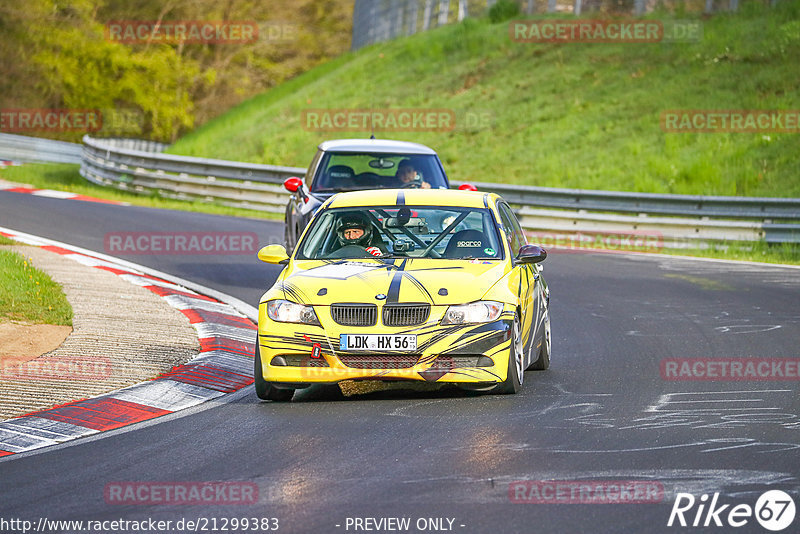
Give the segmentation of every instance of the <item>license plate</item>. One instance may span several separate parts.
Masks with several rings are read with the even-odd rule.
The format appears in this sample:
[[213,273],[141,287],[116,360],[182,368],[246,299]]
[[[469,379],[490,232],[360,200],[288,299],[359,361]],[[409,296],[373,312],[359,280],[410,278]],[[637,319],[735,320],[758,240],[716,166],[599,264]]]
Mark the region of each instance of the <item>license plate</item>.
[[340,337],[340,350],[345,351],[356,351],[360,350],[369,351],[412,351],[416,350],[417,335],[373,335],[351,334],[342,334]]

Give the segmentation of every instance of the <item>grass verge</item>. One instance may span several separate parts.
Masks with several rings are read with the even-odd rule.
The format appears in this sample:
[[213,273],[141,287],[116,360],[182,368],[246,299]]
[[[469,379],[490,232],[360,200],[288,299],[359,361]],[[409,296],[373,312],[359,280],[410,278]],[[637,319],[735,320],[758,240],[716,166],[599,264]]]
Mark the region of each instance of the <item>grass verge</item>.
[[798,133],[666,133],[661,127],[661,113],[670,110],[800,110],[797,59],[800,55],[800,2],[779,2],[772,8],[757,2],[744,2],[738,12],[712,15],[652,13],[648,19],[693,19],[702,25],[702,40],[685,43],[517,43],[510,40],[508,22],[492,24],[486,19],[473,19],[361,49],[294,80],[289,91],[282,85],[241,104],[174,143],[171,153],[286,165],[306,166],[320,140],[344,137],[368,137],[371,131],[322,131],[303,123],[303,112],[312,109],[447,109],[455,112],[456,124],[452,131],[376,132],[377,137],[416,141],[437,149],[451,179],[586,189],[685,194],[800,197],[800,182],[797,178]]
[[49,189],[72,192],[101,199],[123,202],[138,206],[251,218],[282,220],[284,215],[226,206],[211,202],[189,201],[164,198],[156,193],[138,194],[99,186],[87,181],[79,173],[79,165],[71,164],[25,164],[20,166],[8,167],[0,172],[0,179],[29,185],[35,188]]
[[[31,260],[16,252],[0,249],[0,321],[8,320],[29,322],[33,324],[72,325],[72,309],[63,292],[62,288],[45,273],[32,265]],[[10,240],[3,239],[0,244]]]
[[712,258],[730,260],[738,260],[768,263],[800,265],[800,244],[785,243],[781,244],[768,244],[764,242],[729,242],[710,244],[708,248],[673,249],[668,248],[663,250],[665,254]]

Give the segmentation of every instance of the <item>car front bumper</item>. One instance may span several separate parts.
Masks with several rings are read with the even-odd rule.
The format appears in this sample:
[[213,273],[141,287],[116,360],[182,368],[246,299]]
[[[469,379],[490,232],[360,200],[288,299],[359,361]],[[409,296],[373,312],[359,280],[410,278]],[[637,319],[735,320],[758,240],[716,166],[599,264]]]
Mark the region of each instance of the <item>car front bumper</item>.
[[[314,307],[323,326],[275,322],[267,317],[264,303],[259,308],[259,334],[258,339],[264,380],[278,386],[284,384],[296,387],[314,383],[335,383],[345,380],[410,380],[443,383],[485,384],[503,382],[507,375],[513,312],[508,304],[498,320],[489,323],[441,326],[440,321],[446,307],[432,311],[430,320],[421,326],[400,328],[378,327],[346,327],[334,324],[324,307]],[[344,334],[380,334],[384,335],[413,334],[417,335],[417,350],[410,352],[341,351],[339,347],[339,335]]]

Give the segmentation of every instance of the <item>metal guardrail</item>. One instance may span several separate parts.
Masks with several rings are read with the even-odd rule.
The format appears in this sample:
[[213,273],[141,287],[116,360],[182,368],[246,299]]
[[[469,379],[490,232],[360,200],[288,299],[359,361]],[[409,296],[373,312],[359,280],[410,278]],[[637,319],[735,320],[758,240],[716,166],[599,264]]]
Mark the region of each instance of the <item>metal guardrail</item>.
[[108,139],[99,140],[85,135],[80,174],[94,183],[142,193],[156,191],[165,197],[189,200],[216,201],[220,204],[282,214],[287,202],[287,194],[281,185],[286,178],[304,174],[307,169],[172,155],[160,153],[166,146],[155,143],[136,145],[136,140]]
[[788,198],[707,196],[604,191],[592,190],[579,190],[486,183],[473,183],[481,190],[491,190],[500,194],[510,203],[567,209],[688,216],[769,219],[800,219],[800,198]]
[[[800,243],[800,198],[760,198],[681,195],[567,189],[472,182],[479,190],[499,193],[516,208],[524,228],[533,235],[559,236],[581,234],[617,234],[657,236],[667,246],[694,246],[699,242],[725,240],[756,241],[763,240],[769,243]],[[82,152],[80,174],[94,183],[145,194],[156,192],[166,197],[189,200],[212,201],[225,205],[283,214],[287,201],[287,194],[281,183],[289,176],[303,176],[307,169],[163,154],[164,145],[147,141],[124,139],[95,139],[85,135]],[[0,135],[0,158],[3,147]],[[453,181],[456,187],[464,182]]]
[[31,162],[76,163],[81,163],[82,146],[79,144],[11,134],[0,133],[0,160],[7,160],[20,163]]

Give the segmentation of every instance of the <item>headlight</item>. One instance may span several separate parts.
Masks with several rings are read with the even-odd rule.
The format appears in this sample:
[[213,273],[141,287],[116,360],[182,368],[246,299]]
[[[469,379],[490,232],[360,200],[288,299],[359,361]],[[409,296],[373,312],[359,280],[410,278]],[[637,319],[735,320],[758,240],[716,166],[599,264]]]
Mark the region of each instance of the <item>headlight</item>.
[[312,306],[303,305],[284,300],[267,301],[267,313],[269,318],[277,322],[300,323],[321,326]]
[[503,310],[503,304],[499,302],[489,301],[477,301],[469,304],[450,306],[446,312],[441,323],[443,325],[465,324],[490,322],[498,319]]

